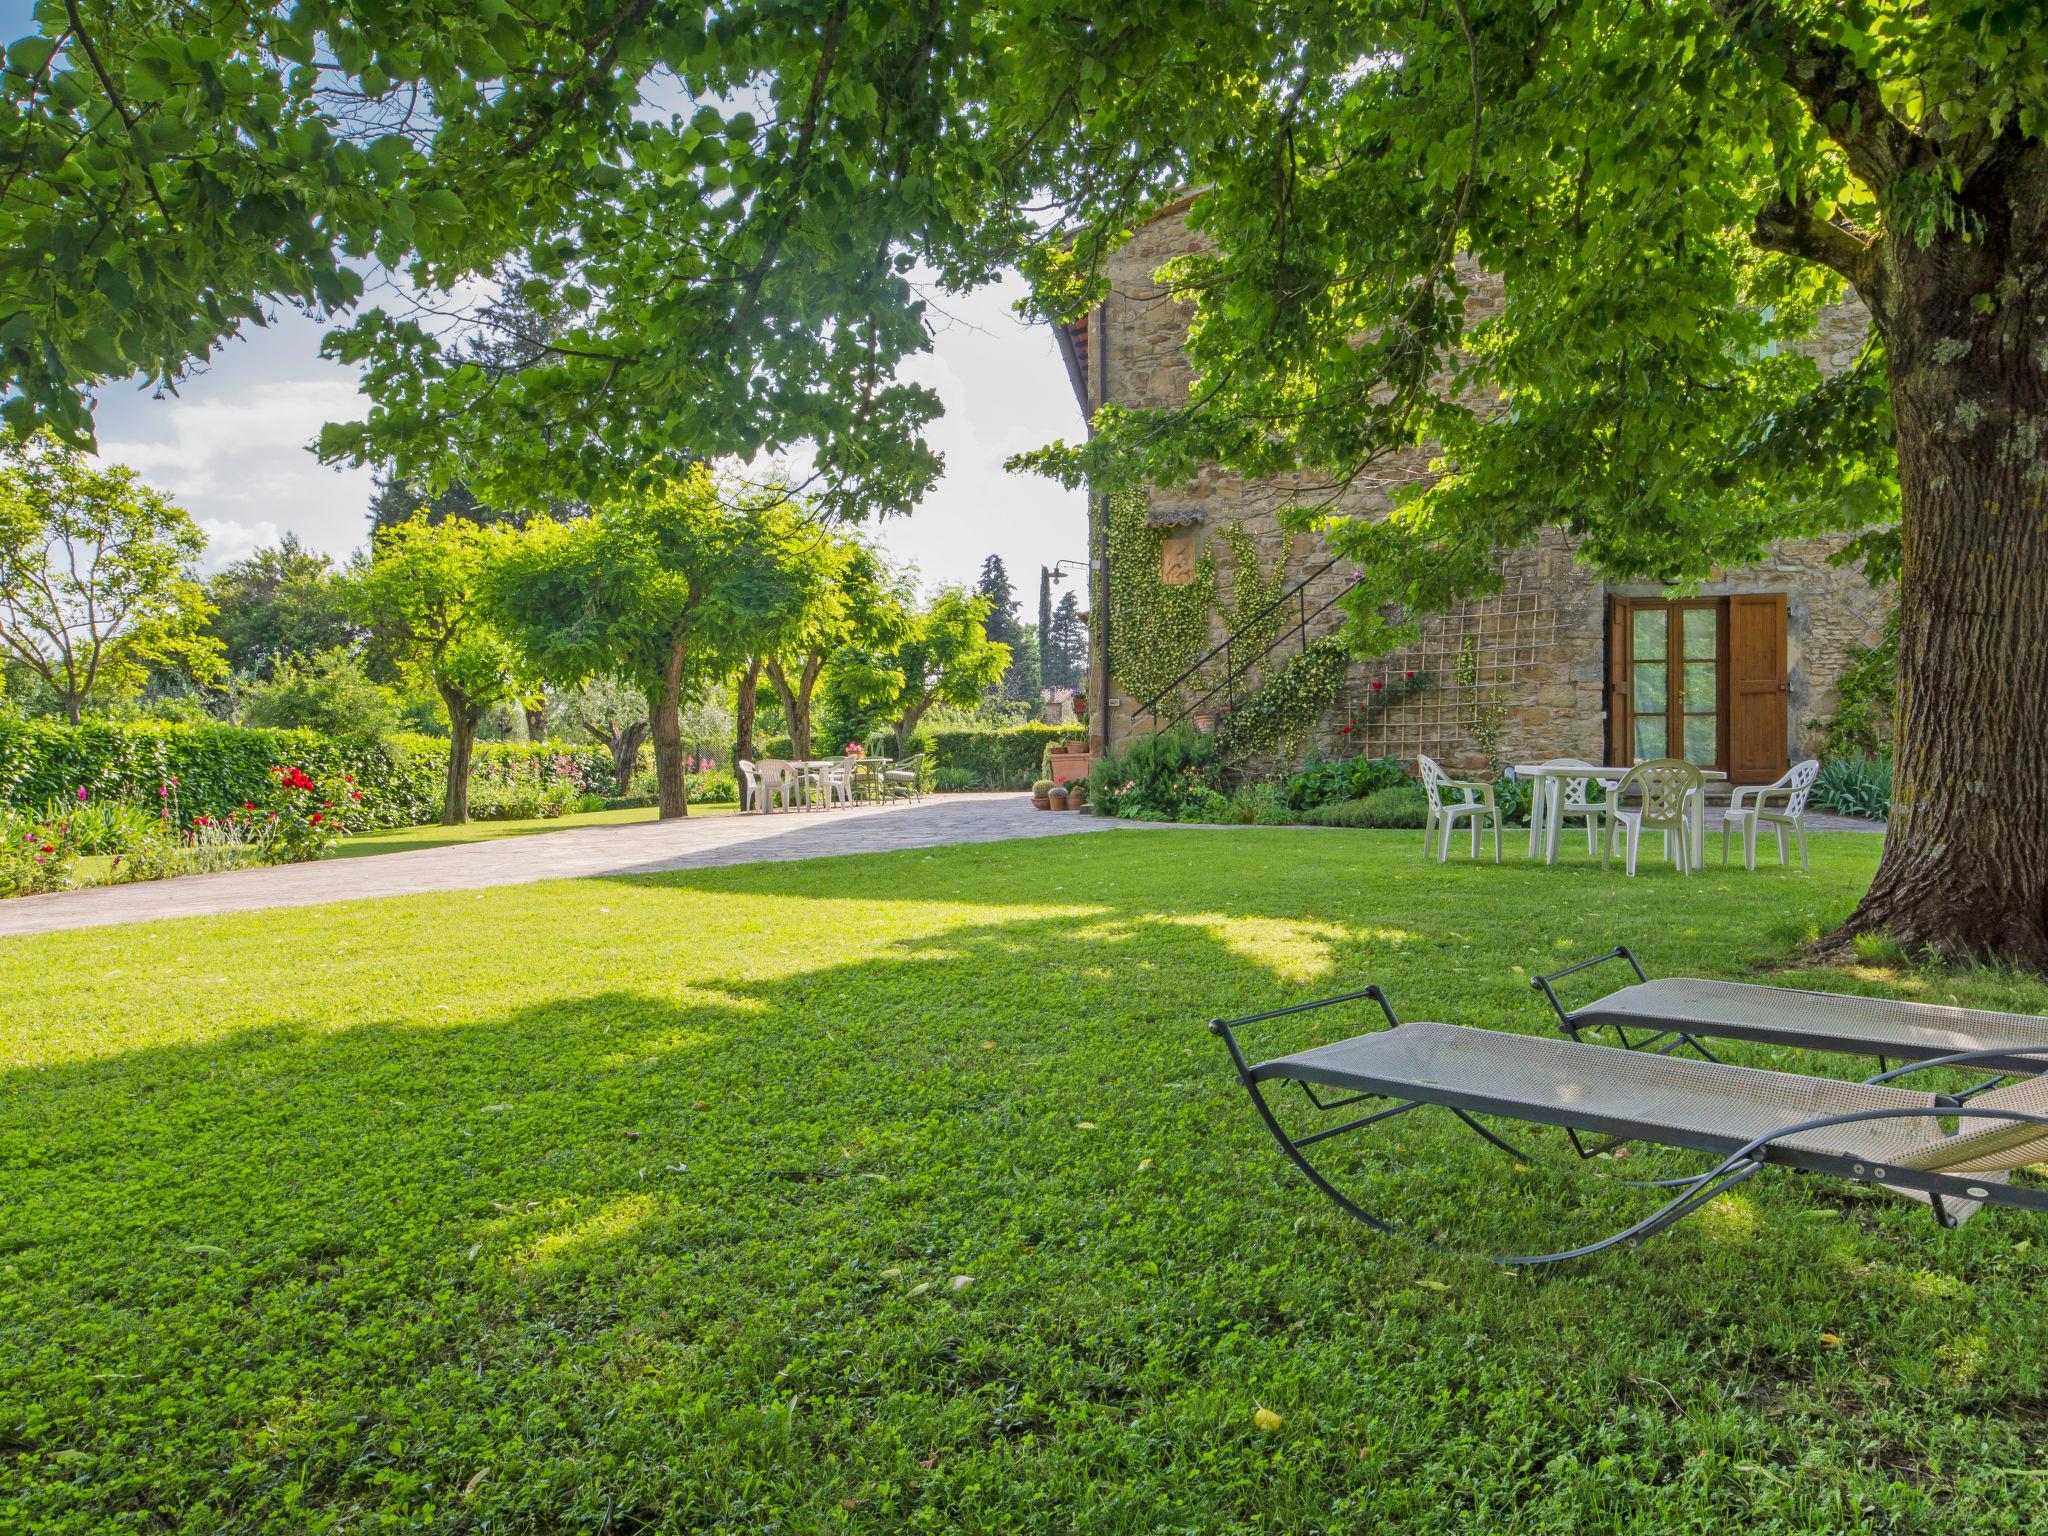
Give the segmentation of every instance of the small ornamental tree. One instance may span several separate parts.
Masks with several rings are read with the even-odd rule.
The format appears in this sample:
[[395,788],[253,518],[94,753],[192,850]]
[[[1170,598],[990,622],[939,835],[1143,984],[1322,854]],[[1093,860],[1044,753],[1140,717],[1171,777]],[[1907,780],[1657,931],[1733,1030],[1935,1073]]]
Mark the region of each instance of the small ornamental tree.
[[698,468],[567,524],[534,524],[513,541],[492,585],[495,608],[537,672],[566,684],[604,676],[627,677],[646,693],[662,818],[687,815],[681,712],[685,701],[788,638],[821,585],[815,532],[776,491],[726,498],[706,470]]
[[42,679],[59,699],[70,723],[77,724],[88,702],[132,695],[154,667],[181,667],[202,682],[221,671],[221,646],[203,627],[213,611],[193,573],[206,539],[187,513],[144,484],[126,466],[95,468],[77,451],[44,436],[0,453],[0,651]]
[[912,738],[926,713],[937,703],[970,709],[1001,680],[1010,662],[1009,647],[986,638],[987,599],[950,587],[937,593],[928,605],[909,614],[892,644],[846,657],[844,665],[849,682],[863,702],[885,709],[892,723],[898,757],[908,755]]
[[783,707],[794,758],[807,759],[813,755],[813,696],[820,678],[832,656],[846,646],[886,647],[899,635],[908,617],[886,567],[872,549],[850,538],[820,538],[816,560],[823,578],[782,651],[766,658],[766,671]]
[[392,653],[406,678],[437,693],[447,713],[451,740],[441,824],[458,826],[466,821],[471,758],[478,726],[491,707],[517,695],[519,657],[495,622],[483,596],[486,579],[506,547],[507,533],[454,518],[435,524],[417,516],[376,536],[369,564],[354,578],[353,591],[358,614]]

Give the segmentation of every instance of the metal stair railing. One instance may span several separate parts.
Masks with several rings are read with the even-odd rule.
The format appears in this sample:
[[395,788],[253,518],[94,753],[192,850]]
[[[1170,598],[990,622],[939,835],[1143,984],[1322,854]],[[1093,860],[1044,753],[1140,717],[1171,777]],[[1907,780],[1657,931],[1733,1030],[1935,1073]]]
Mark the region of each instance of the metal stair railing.
[[[1307,650],[1310,624],[1327,613],[1364,579],[1360,574],[1310,609],[1307,589],[1341,562],[1333,557],[1236,626],[1242,632],[1291,604],[1296,611],[1292,622],[1251,655],[1240,658],[1237,636],[1231,633],[1137,708],[1136,718],[1151,717],[1153,731],[1168,730],[1217,701],[1219,693],[1229,708],[1237,706],[1240,683],[1290,641],[1298,652]],[[1167,719],[1161,719],[1160,705],[1177,695],[1182,686],[1202,673],[1221,656],[1224,675]]]

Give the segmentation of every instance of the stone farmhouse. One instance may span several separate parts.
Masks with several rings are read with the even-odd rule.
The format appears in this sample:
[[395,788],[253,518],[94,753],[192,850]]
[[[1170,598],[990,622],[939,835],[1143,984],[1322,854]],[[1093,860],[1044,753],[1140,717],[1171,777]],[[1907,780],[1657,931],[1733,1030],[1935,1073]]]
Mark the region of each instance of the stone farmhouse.
[[[1678,594],[1654,584],[1611,584],[1575,560],[1567,536],[1552,529],[1531,547],[1506,553],[1500,593],[1421,620],[1418,642],[1403,651],[1353,665],[1315,744],[1330,755],[1432,755],[1455,768],[1483,768],[1487,758],[1471,727],[1476,707],[1498,735],[1498,758],[1509,763],[1565,755],[1610,762],[1673,755],[1721,770],[1735,783],[1769,782],[1808,750],[1811,724],[1832,714],[1834,685],[1854,645],[1877,642],[1891,599],[1868,585],[1857,566],[1831,563],[1846,537],[1785,540],[1756,565],[1722,571],[1697,591]],[[1183,200],[1163,210],[1112,258],[1108,299],[1058,337],[1083,418],[1107,401],[1133,407],[1171,407],[1186,402],[1192,376],[1182,349],[1190,314],[1151,279],[1163,262],[1194,247]],[[1288,535],[1279,524],[1295,493],[1286,482],[1251,483],[1211,467],[1189,485],[1151,488],[1143,511],[1165,584],[1191,580],[1203,549],[1213,547],[1225,602],[1231,564],[1219,554],[1237,526],[1256,544],[1268,586],[1287,593],[1286,623],[1309,614],[1309,635],[1338,629],[1342,615],[1328,604],[1356,575],[1309,533]],[[1110,671],[1117,617],[1100,576],[1109,562],[1108,500],[1091,496],[1091,558],[1099,561],[1095,603],[1111,611],[1090,625],[1089,726],[1094,750],[1170,723],[1167,707],[1152,711]],[[1384,515],[1395,487],[1427,476],[1428,449],[1383,465],[1371,483],[1354,483],[1335,504],[1349,515]],[[1828,370],[1848,365],[1867,333],[1867,314],[1851,300],[1828,313],[1809,347]],[[1470,284],[1475,319],[1501,303],[1500,287],[1481,276]],[[1226,636],[1221,613],[1210,616],[1212,641]],[[1425,684],[1400,686],[1413,673]]]

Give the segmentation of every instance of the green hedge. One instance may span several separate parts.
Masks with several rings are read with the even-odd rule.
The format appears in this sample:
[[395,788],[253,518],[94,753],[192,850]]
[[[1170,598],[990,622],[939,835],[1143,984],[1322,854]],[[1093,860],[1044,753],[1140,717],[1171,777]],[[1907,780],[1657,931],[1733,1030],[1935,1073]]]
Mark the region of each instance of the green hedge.
[[940,730],[920,734],[918,742],[927,751],[927,766],[934,774],[949,769],[954,775],[971,774],[976,789],[1027,790],[1040,775],[1046,744],[1067,740],[1085,740],[1085,727],[1029,724],[1000,728]]
[[[181,814],[223,816],[267,790],[273,765],[296,766],[316,776],[351,776],[364,798],[354,820],[358,827],[408,826],[434,821],[440,813],[448,743],[439,738],[409,734],[371,745],[347,743],[312,732],[159,721],[68,723],[0,717],[0,806],[31,808],[87,790],[91,796],[156,807],[173,780]],[[609,753],[600,746],[562,743],[479,743],[475,753],[473,782],[530,770],[546,783],[566,777],[601,784],[608,779]]]

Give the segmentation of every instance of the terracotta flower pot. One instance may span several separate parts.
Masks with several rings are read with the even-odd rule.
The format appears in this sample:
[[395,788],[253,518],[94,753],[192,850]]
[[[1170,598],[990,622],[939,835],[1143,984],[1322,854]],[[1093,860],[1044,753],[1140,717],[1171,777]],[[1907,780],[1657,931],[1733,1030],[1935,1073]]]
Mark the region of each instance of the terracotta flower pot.
[[1033,796],[1032,803],[1035,808],[1041,810],[1047,810],[1051,808],[1051,803],[1049,798],[1045,796]]

